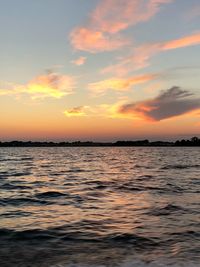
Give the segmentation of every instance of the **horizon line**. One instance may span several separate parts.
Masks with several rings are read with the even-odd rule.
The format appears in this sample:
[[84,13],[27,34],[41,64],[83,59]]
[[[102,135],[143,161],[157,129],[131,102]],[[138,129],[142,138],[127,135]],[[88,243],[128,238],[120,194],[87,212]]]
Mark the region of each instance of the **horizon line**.
[[69,146],[67,147],[80,146],[191,146],[200,146],[200,138],[194,136],[189,139],[184,139],[173,141],[164,141],[160,140],[154,141],[149,141],[148,139],[132,140],[120,140],[111,142],[93,141],[79,141],[81,140],[74,141],[68,142],[70,141],[62,141],[58,142],[50,141],[21,141],[17,140],[9,141],[0,141],[0,147],[32,147],[36,146],[43,147],[57,146],[64,147]]

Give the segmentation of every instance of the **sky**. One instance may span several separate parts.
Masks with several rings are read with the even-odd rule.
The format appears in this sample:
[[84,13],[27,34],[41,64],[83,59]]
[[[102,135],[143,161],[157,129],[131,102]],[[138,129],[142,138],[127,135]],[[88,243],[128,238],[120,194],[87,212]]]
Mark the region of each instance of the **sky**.
[[107,141],[145,139],[156,140],[173,140],[200,136],[200,64],[199,60],[200,52],[200,0],[55,0],[0,0],[0,140],[32,140],[73,141],[78,140]]

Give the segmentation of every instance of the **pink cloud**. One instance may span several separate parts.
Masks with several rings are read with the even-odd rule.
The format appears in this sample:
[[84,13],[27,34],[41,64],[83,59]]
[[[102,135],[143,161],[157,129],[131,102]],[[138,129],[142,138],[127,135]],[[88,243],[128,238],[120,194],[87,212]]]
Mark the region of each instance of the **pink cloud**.
[[160,51],[160,44],[147,44],[139,47],[134,48],[134,52],[129,56],[123,58],[119,60],[118,64],[114,64],[104,68],[104,69],[100,72],[104,74],[107,73],[113,73],[119,76],[123,76],[127,74],[131,71],[147,67],[149,64],[149,59]]
[[83,28],[78,28],[73,31],[70,36],[71,38],[71,42],[73,46],[75,49],[89,52],[94,53],[98,52],[109,51],[121,48],[122,47],[127,44],[128,44],[128,41],[119,37],[117,39],[116,35],[114,39],[113,36],[112,36],[102,32],[103,31],[97,31],[82,27]]
[[73,60],[70,62],[78,66],[84,65],[87,59],[88,58],[82,56],[76,59],[77,60]]
[[109,51],[118,49],[128,44],[129,43],[125,38],[119,37],[119,33],[124,30],[131,26],[135,25],[141,22],[145,22],[152,18],[160,9],[161,5],[169,3],[173,1],[173,0],[108,0],[102,0],[99,4],[91,14],[89,17],[89,20],[87,26],[81,26],[73,30],[70,36],[71,44],[75,49],[95,53],[105,51]]
[[123,76],[129,72],[134,70],[139,69],[146,67],[150,64],[150,59],[157,54],[163,51],[171,50],[181,48],[192,46],[200,44],[200,33],[196,33],[187,36],[181,37],[181,38],[169,41],[149,44],[147,44],[134,48],[133,53],[130,55],[121,59],[120,60],[117,64],[111,65],[105,68],[100,72],[104,73],[112,73]]
[[131,0],[133,1],[127,0],[105,0],[101,1],[94,11],[91,16],[91,20],[93,24],[94,24],[100,29],[104,32],[111,33],[116,33],[138,23],[148,21],[152,17],[159,11],[161,4],[166,4],[171,2],[174,0]]

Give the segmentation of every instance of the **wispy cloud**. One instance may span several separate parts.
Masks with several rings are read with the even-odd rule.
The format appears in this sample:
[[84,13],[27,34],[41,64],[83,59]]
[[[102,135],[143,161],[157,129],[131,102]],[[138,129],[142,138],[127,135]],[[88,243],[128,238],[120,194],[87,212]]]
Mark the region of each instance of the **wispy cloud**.
[[169,3],[173,1],[173,0],[108,0],[102,0],[99,4],[95,9],[90,15],[87,25],[79,27],[73,30],[70,36],[71,42],[75,49],[82,50],[94,53],[98,52],[107,51],[118,49],[128,44],[128,40],[119,36],[119,33],[124,30],[131,26],[138,24],[138,23],[147,21],[155,15],[160,9],[161,5]]
[[127,73],[136,69],[140,69],[146,67],[150,64],[150,59],[157,54],[164,51],[181,48],[192,46],[200,44],[200,33],[194,33],[194,34],[181,37],[181,38],[169,41],[156,43],[147,44],[134,48],[132,54],[128,56],[121,59],[120,59],[119,63],[112,65],[107,67],[102,70],[102,73],[114,73],[118,75],[122,75],[127,74]]
[[195,97],[190,91],[182,89],[176,86],[175,86],[165,91],[162,91],[159,96],[158,96],[153,99],[121,105],[118,111],[121,114],[129,114],[133,116],[138,116],[144,119],[158,121],[182,115],[195,110],[200,109],[200,98]]
[[67,117],[83,117],[83,118],[88,116],[91,117],[95,117],[114,118],[124,118],[124,114],[122,117],[122,115],[118,113],[118,106],[124,102],[121,101],[117,103],[112,105],[108,104],[101,104],[97,105],[85,106],[74,107],[70,109],[68,109],[64,111],[64,115]]
[[71,61],[71,63],[72,63],[78,66],[84,65],[87,59],[88,58],[82,56],[76,59]]
[[151,80],[155,79],[157,76],[157,74],[145,74],[147,75],[142,75],[126,78],[112,78],[104,80],[99,81],[94,83],[90,83],[88,86],[88,89],[94,94],[104,94],[107,90],[120,91],[126,91],[130,89],[131,87],[132,86],[137,84],[144,83]]
[[103,0],[99,4],[94,11],[91,16],[91,22],[93,24],[104,32],[111,33],[111,34],[119,32],[126,29],[132,25],[135,25],[141,22],[147,21],[156,14],[159,10],[161,5],[169,3],[174,0],[131,0],[133,1],[127,0]]
[[84,111],[88,108],[85,106],[79,106],[77,107],[73,107],[75,108],[68,109],[64,111],[65,116],[70,117],[81,117],[86,115],[86,111]]
[[50,72],[46,74],[38,76],[29,82],[25,85],[5,84],[5,87],[0,88],[0,95],[13,95],[17,96],[26,95],[30,95],[32,99],[45,98],[47,97],[60,98],[64,96],[68,95],[72,93],[75,86],[75,80],[73,77],[59,74],[57,73]]
[[167,50],[180,48],[189,46],[198,45],[200,44],[200,33],[196,33],[191,35],[185,36],[181,38],[166,42],[167,43],[160,44],[161,48],[161,50]]

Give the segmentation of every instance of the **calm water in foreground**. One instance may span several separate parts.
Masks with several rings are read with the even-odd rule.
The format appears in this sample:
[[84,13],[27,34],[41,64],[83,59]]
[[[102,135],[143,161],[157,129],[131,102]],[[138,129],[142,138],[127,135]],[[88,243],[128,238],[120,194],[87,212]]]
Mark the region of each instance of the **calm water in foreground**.
[[126,267],[189,266],[200,266],[200,148],[101,148],[85,148],[0,148],[0,267],[41,267],[82,266],[121,266]]

